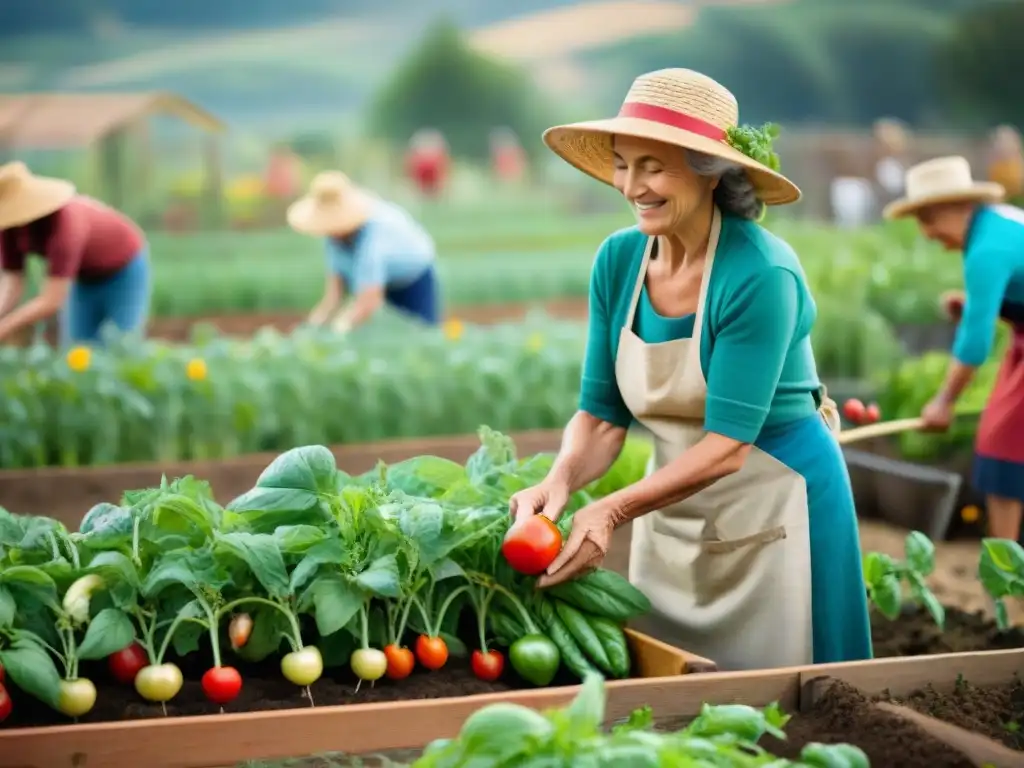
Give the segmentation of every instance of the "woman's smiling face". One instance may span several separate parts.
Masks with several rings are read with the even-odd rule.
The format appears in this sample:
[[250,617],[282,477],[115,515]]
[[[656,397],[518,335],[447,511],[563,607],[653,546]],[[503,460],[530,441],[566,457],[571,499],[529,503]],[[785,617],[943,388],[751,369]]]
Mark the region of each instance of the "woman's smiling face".
[[614,185],[632,206],[641,231],[648,236],[666,235],[685,228],[693,216],[707,201],[718,182],[717,178],[699,176],[688,164],[686,152],[683,148],[651,140],[619,135],[613,137]]

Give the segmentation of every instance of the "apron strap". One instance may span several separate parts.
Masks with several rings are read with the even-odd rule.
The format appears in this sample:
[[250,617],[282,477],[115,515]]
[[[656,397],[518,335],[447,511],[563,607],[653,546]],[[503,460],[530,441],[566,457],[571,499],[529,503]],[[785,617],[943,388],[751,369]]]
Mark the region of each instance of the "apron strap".
[[644,286],[647,268],[654,247],[657,241],[657,237],[648,237],[637,279],[634,288],[629,309],[627,313],[625,324],[626,328],[632,330],[634,323],[635,314],[641,292]]

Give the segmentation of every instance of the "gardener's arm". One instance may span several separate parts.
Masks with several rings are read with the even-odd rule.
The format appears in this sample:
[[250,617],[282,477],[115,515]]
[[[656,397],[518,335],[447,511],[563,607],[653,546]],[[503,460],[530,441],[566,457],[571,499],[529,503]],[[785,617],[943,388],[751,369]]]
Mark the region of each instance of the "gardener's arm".
[[951,409],[972,379],[976,370],[987,360],[994,344],[1000,310],[1010,276],[1009,259],[995,248],[965,253],[964,271],[965,287],[965,300],[961,319],[957,331],[952,351],[953,355],[945,381],[936,396],[935,401]]
[[370,319],[384,303],[387,272],[386,238],[382,237],[378,229],[371,226],[359,239],[353,261],[353,290],[355,298],[352,304],[342,312],[335,324],[337,330],[345,331],[355,327]]
[[801,301],[798,280],[789,270],[776,267],[762,273],[739,289],[727,300],[711,352],[708,373],[704,437],[673,461],[642,480],[606,498],[606,502],[615,510],[618,524],[686,499],[716,481],[741,469],[763,426],[776,391],[797,323]]

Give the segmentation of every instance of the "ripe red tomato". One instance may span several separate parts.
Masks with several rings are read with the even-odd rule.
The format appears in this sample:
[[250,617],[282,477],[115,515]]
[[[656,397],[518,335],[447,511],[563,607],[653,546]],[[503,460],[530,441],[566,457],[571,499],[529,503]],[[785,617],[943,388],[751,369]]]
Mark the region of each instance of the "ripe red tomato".
[[413,653],[410,649],[393,644],[389,644],[384,649],[384,653],[387,660],[386,676],[391,679],[396,680],[404,679],[410,675],[415,665],[415,658]]
[[557,556],[562,546],[562,537],[558,528],[548,517],[538,514],[514,524],[507,532],[501,548],[502,554],[514,570],[527,575],[538,575],[544,572]]
[[866,407],[864,416],[866,423],[870,424],[878,422],[881,417],[879,406],[875,403],[871,403]]
[[202,677],[202,688],[207,698],[213,703],[223,705],[235,699],[240,693],[242,686],[242,679],[240,674],[234,667],[215,667],[208,670]]
[[421,634],[416,640],[416,658],[422,666],[430,670],[437,670],[442,668],[448,660],[449,652],[445,641],[439,637],[429,637]]
[[5,672],[4,667],[2,663],[0,663],[0,684],[3,684],[5,681]]
[[854,424],[858,424],[862,423],[865,417],[865,407],[862,401],[855,398],[851,398],[844,403],[843,408],[843,412],[846,418]]
[[4,686],[0,683],[0,723],[4,722],[10,715],[13,709],[13,703]]
[[475,650],[471,656],[471,668],[476,677],[487,682],[492,682],[496,680],[501,676],[504,666],[504,658],[502,654],[495,650],[490,650],[486,652]]
[[132,684],[140,670],[149,665],[148,655],[138,643],[133,643],[123,649],[112,654],[108,658],[108,668],[112,676],[119,682],[123,684]]

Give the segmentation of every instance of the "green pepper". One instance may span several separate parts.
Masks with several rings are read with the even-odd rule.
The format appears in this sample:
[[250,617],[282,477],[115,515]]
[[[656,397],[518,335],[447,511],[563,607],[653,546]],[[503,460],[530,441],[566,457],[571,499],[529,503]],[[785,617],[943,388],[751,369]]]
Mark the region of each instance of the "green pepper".
[[537,686],[547,686],[554,678],[562,661],[558,646],[550,639],[540,634],[528,634],[515,641],[509,648],[509,660],[512,666],[521,677]]
[[624,678],[629,676],[631,664],[629,649],[626,637],[622,628],[614,622],[604,618],[584,614],[587,622],[599,639],[607,655],[610,667],[609,672],[615,677]]
[[568,630],[557,615],[556,611],[549,601],[541,598],[537,603],[540,620],[548,634],[560,652],[562,660],[570,671],[582,680],[589,673],[598,672],[587,659]]
[[552,600],[556,613],[579,647],[589,658],[593,662],[605,672],[609,674],[613,674],[609,658],[601,641],[582,613],[568,604],[558,600]]

